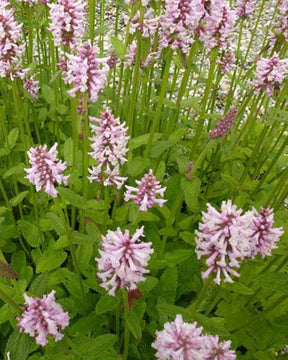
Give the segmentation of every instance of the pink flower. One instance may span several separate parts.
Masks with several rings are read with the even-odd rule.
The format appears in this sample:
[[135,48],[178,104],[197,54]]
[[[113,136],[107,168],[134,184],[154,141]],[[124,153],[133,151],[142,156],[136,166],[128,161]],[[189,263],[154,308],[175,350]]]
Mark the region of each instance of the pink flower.
[[50,8],[50,21],[51,23],[49,29],[53,35],[55,46],[59,47],[61,45],[70,47],[73,50],[77,44],[79,44],[82,37],[84,33],[84,23],[85,17],[84,10],[85,6],[83,0],[58,0],[55,4],[53,3],[48,5]]
[[284,232],[282,227],[278,228],[273,228],[274,222],[274,214],[272,209],[266,208],[260,208],[259,214],[254,208],[252,212],[247,212],[248,221],[252,221],[251,222],[250,226],[252,230],[252,239],[255,244],[255,248],[252,254],[254,256],[260,253],[263,258],[271,255],[271,251],[277,247],[277,243]]
[[37,99],[40,87],[39,89],[39,81],[37,80],[35,80],[34,76],[32,76],[24,80],[23,86],[26,91],[28,92],[33,99]]
[[184,53],[188,52],[190,46],[194,41],[193,36],[198,26],[199,21],[203,17],[205,8],[203,2],[200,0],[165,0],[165,14],[161,18],[160,22],[163,33],[160,37],[160,48],[171,46],[172,49],[176,49],[180,48]]
[[[107,64],[107,59],[98,59],[96,56],[96,50],[87,42],[78,49],[77,55],[67,54],[68,60],[66,65],[67,71],[64,71],[63,78],[66,84],[70,84],[74,87],[68,91],[70,96],[75,97],[78,92],[83,97],[84,93],[88,93],[90,102],[97,102],[99,92],[106,84],[106,78],[110,67]],[[62,59],[62,66],[64,66]]]
[[280,59],[276,53],[272,58],[262,58],[257,62],[257,66],[254,81],[250,84],[256,87],[256,92],[259,92],[261,90],[265,91],[267,95],[271,95],[273,89],[276,85],[280,85],[283,82],[284,78],[288,71],[288,59]]
[[105,110],[99,119],[90,116],[91,121],[99,123],[99,126],[92,124],[90,126],[95,135],[89,139],[93,142],[91,146],[93,151],[88,154],[99,164],[89,169],[90,174],[89,179],[91,181],[95,180],[98,182],[102,183],[106,186],[116,185],[119,190],[127,178],[120,177],[119,172],[119,168],[120,164],[124,164],[127,160],[125,157],[128,151],[127,144],[130,137],[126,135],[128,130],[125,126],[125,122],[121,124],[119,119],[115,119],[109,110]]
[[203,360],[236,360],[236,355],[234,350],[230,350],[231,342],[232,341],[229,341],[219,342],[219,336],[206,336],[206,342],[205,346],[206,350],[204,355]]
[[174,322],[166,323],[164,325],[164,330],[160,331],[156,331],[156,339],[152,346],[157,351],[156,356],[158,360],[235,360],[236,356],[234,351],[230,349],[231,341],[227,341],[219,343],[219,336],[210,336],[202,335],[203,327],[197,327],[197,323],[185,323],[181,315],[177,315]]
[[218,61],[218,62],[221,66],[221,73],[224,74],[232,70],[235,62],[235,57],[234,53],[229,50],[227,51],[226,51],[222,59],[223,60]]
[[277,39],[277,37],[284,40],[286,42],[288,42],[288,15],[287,17],[288,9],[288,0],[278,0],[278,17],[275,23],[274,24],[276,32],[276,33],[272,34],[272,41],[274,44]]
[[102,236],[103,244],[103,250],[99,251],[101,257],[95,259],[98,264],[98,276],[103,282],[100,286],[107,290],[109,294],[114,296],[117,288],[129,290],[135,290],[139,282],[145,281],[144,274],[149,273],[149,270],[145,269],[147,265],[153,250],[151,247],[152,243],[139,242],[139,238],[144,236],[144,226],[136,230],[135,234],[131,237],[128,229],[123,234],[119,227],[116,231],[109,230],[105,236]]
[[20,318],[17,318],[18,324],[21,332],[24,332],[35,338],[37,344],[44,346],[48,343],[47,336],[50,335],[57,341],[61,340],[63,336],[60,331],[69,325],[69,317],[68,312],[63,312],[62,306],[55,302],[55,289],[50,294],[44,295],[42,299],[38,298],[32,298],[24,294],[25,302],[26,306],[24,311]]
[[237,0],[237,2],[236,6],[237,10],[236,13],[238,17],[243,18],[247,18],[249,17],[254,13],[256,0]]
[[125,193],[125,201],[133,200],[135,204],[139,206],[140,211],[146,211],[151,208],[157,203],[161,208],[167,200],[156,198],[157,194],[163,197],[165,192],[166,188],[161,188],[160,183],[154,175],[152,170],[150,169],[149,173],[145,174],[141,180],[139,181],[136,180],[136,184],[138,185],[138,188],[125,185],[127,190]]
[[[139,30],[144,38],[147,38],[154,35],[156,32],[158,28],[159,24],[159,17],[154,18],[154,10],[150,7],[145,13],[143,18],[141,22],[140,21],[140,11],[137,11],[136,15],[131,19],[129,20],[130,22],[130,26],[129,30],[130,34],[134,34],[137,30]],[[126,22],[128,22],[128,19],[126,19]]]
[[222,273],[224,276],[224,281],[229,282],[233,282],[230,275],[238,277],[240,276],[234,268],[240,268],[240,260],[251,256],[254,249],[254,243],[251,238],[252,230],[249,228],[250,224],[246,217],[241,216],[243,210],[239,210],[232,204],[231,200],[222,202],[220,213],[208,203],[208,213],[203,212],[202,223],[199,224],[199,230],[196,231],[196,253],[199,260],[202,256],[207,257],[206,264],[209,268],[202,274],[203,278],[207,278],[213,271],[216,274],[215,283],[220,284]]
[[164,330],[156,332],[156,339],[152,346],[156,351],[156,358],[159,360],[194,360],[203,359],[203,342],[205,342],[205,338],[201,336],[203,327],[197,327],[197,323],[184,323],[181,315],[177,315],[174,322],[165,323]]
[[221,119],[218,123],[216,129],[212,130],[211,130],[209,135],[211,139],[213,139],[221,137],[225,137],[227,134],[231,129],[235,121],[238,111],[236,108],[231,108]]
[[229,6],[227,2],[222,0],[215,0],[209,4],[206,8],[205,16],[202,18],[201,23],[198,29],[199,35],[199,39],[204,42],[204,46],[209,50],[215,47],[226,48],[229,43],[229,40],[233,32],[236,16],[234,11],[230,10]]
[[4,78],[7,77],[11,77],[12,80],[18,77],[24,78],[25,71],[22,68],[22,64],[21,59],[24,52],[24,46],[22,38],[22,24],[17,24],[14,17],[14,9],[11,8],[10,3],[4,0],[1,0],[0,3],[0,77]]
[[67,185],[68,180],[69,176],[63,176],[62,174],[66,167],[66,162],[63,162],[57,159],[57,155],[58,153],[57,148],[58,144],[56,142],[51,149],[47,152],[47,145],[41,145],[35,148],[31,148],[27,153],[29,157],[29,162],[32,167],[28,169],[24,169],[27,174],[26,178],[34,185],[36,186],[36,191],[44,190],[48,194],[53,197],[57,197],[58,193],[54,186],[55,182],[59,184],[63,184]]

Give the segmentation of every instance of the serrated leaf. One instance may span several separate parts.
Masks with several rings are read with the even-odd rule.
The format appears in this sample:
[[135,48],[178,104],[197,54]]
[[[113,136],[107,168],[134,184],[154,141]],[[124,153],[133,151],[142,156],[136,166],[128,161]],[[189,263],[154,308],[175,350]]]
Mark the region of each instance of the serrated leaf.
[[42,297],[45,293],[47,289],[48,285],[48,275],[49,274],[45,273],[37,276],[32,283],[29,289],[29,292],[38,297]]
[[164,141],[159,141],[153,144],[151,148],[150,154],[151,158],[156,158],[163,154],[166,151],[172,147],[177,142],[174,140],[162,140]]
[[187,205],[190,210],[195,212],[198,211],[199,207],[199,196],[200,192],[201,180],[198,178],[194,176],[191,181],[185,178],[181,178],[181,187],[183,191],[184,195],[184,198]]
[[13,207],[17,206],[27,195],[30,192],[28,191],[24,191],[20,193],[11,199],[10,198],[9,204]]
[[43,255],[39,260],[39,261],[36,268],[36,273],[42,273],[48,271],[50,271],[59,267],[65,261],[67,257],[67,253],[63,251],[48,251],[43,254]]
[[193,250],[177,249],[174,250],[165,254],[165,259],[167,263],[168,266],[173,267],[178,264],[186,260],[192,256],[194,252]]
[[273,291],[279,292],[288,295],[288,275],[284,273],[278,273],[268,272],[257,277],[258,284],[264,288]]
[[240,294],[247,295],[252,295],[256,292],[254,290],[250,288],[238,281],[237,282],[229,283],[223,283],[223,288],[227,288],[227,289]]
[[138,156],[129,161],[127,165],[128,175],[135,177],[143,173],[146,167],[146,162],[143,158],[143,157]]
[[42,95],[44,99],[48,104],[53,105],[55,104],[55,96],[53,91],[49,86],[45,85],[43,85],[41,89]]
[[176,267],[172,267],[174,268],[167,268],[162,275],[160,280],[159,283],[159,287],[161,290],[161,297],[168,303],[169,303],[173,304],[175,300],[177,287],[178,275],[178,271]]
[[10,354],[10,358],[14,360],[26,360],[27,356],[29,352],[30,344],[29,337],[28,335],[24,333],[20,333],[19,330],[15,330],[10,336],[7,343],[5,353],[9,352]]
[[131,310],[127,312],[124,315],[125,320],[129,329],[133,335],[137,340],[140,340],[142,335],[142,330],[140,320],[139,318],[134,311]]
[[61,187],[58,187],[57,189],[59,193],[67,202],[80,209],[85,209],[83,197],[78,194],[70,189]]
[[38,247],[40,243],[41,237],[41,235],[38,229],[35,225],[30,222],[26,220],[19,220],[18,223],[18,225],[20,229],[23,236],[29,245],[33,247]]
[[187,309],[177,306],[164,303],[159,303],[157,306],[157,310],[161,313],[174,319],[177,316],[175,315],[181,314],[186,321],[190,321],[191,317],[191,314]]
[[17,273],[13,270],[11,266],[5,263],[0,260],[0,276],[1,276],[8,279],[17,279],[18,277]]
[[99,315],[105,313],[114,309],[119,305],[119,301],[116,297],[107,295],[103,295],[105,296],[101,296],[100,300],[97,302],[95,310],[96,314]]

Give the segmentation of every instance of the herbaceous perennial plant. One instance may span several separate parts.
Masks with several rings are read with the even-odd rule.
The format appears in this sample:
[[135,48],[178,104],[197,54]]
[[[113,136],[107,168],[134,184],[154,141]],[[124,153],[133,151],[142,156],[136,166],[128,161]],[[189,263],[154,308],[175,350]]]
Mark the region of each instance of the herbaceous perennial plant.
[[288,0],[20,0],[12,1],[0,0],[0,357],[6,360],[151,360],[190,360],[279,359],[287,357],[288,335],[288,211],[288,41]]

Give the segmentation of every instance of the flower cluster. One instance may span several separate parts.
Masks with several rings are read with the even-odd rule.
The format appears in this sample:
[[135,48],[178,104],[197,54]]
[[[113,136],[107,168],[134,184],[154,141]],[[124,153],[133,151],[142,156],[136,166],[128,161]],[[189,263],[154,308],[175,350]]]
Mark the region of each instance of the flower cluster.
[[81,0],[59,0],[55,3],[49,4],[50,10],[50,25],[49,29],[53,35],[55,45],[58,47],[61,45],[70,47],[72,50],[79,43],[84,33],[84,2]]
[[42,296],[44,298],[32,298],[24,294],[25,302],[26,306],[24,311],[20,318],[17,318],[18,324],[20,331],[24,332],[35,338],[37,344],[44,346],[48,343],[47,336],[52,336],[57,341],[62,340],[63,335],[60,331],[69,325],[69,317],[68,312],[63,312],[62,306],[55,302],[55,289],[50,294]]
[[181,315],[177,315],[175,321],[169,323],[165,323],[164,330],[156,332],[156,339],[152,346],[156,351],[156,358],[160,360],[232,360],[237,359],[234,351],[230,349],[231,341],[219,342],[219,336],[210,336],[202,335],[203,328],[197,326],[197,322],[189,323],[184,322]]
[[22,69],[21,60],[24,50],[24,46],[21,35],[22,31],[22,24],[17,24],[14,18],[14,9],[10,8],[10,3],[5,0],[1,0],[0,3],[0,67],[0,77],[4,78],[9,76],[13,79],[17,77],[23,78],[26,72]]
[[228,50],[229,51],[226,51],[222,59],[222,60],[219,61],[220,66],[221,65],[220,69],[222,74],[224,74],[232,70],[236,59],[234,54],[232,51]]
[[153,250],[151,247],[152,243],[140,242],[139,238],[144,236],[144,228],[143,226],[137,230],[131,238],[128,229],[123,233],[118,227],[116,231],[109,230],[105,236],[102,236],[103,242],[103,250],[99,251],[101,257],[95,259],[98,264],[98,277],[104,282],[100,285],[109,292],[109,294],[114,296],[117,288],[129,290],[135,290],[139,282],[145,281],[144,275],[150,271],[145,268],[147,265]]
[[273,89],[276,85],[280,85],[283,82],[284,78],[288,71],[288,59],[280,59],[276,53],[273,57],[269,58],[262,58],[257,62],[257,66],[255,74],[255,78],[251,84],[255,86],[257,93],[261,90],[265,91],[268,96],[272,93]]
[[236,18],[235,12],[230,9],[229,5],[226,1],[220,0],[215,0],[208,3],[205,8],[205,13],[202,19],[198,29],[199,35],[199,39],[203,42],[205,47],[209,50],[215,47],[221,48],[225,48],[229,45],[229,40],[233,30]]
[[27,153],[29,157],[29,162],[32,168],[24,169],[27,174],[26,178],[34,185],[36,186],[36,191],[44,190],[48,194],[53,197],[57,197],[58,193],[54,185],[56,181],[59,184],[63,184],[67,185],[68,180],[69,176],[63,176],[62,174],[66,167],[66,162],[63,162],[57,159],[58,152],[57,149],[58,144],[56,142],[51,149],[47,152],[47,145],[41,145],[35,148],[31,148]]
[[152,170],[150,169],[149,173],[145,174],[140,181],[136,180],[137,188],[125,185],[127,190],[125,193],[125,201],[133,200],[135,204],[139,206],[140,211],[146,211],[151,208],[157,203],[161,208],[166,201],[167,200],[156,198],[157,194],[163,197],[165,192],[166,188],[161,188],[160,183],[154,175]]
[[221,119],[218,123],[216,129],[212,130],[211,130],[209,135],[211,139],[213,139],[221,137],[225,137],[227,134],[231,129],[234,123],[238,112],[236,108],[231,108]]
[[156,32],[159,25],[159,18],[153,18],[154,12],[153,8],[149,8],[145,13],[143,18],[141,22],[140,19],[140,11],[137,11],[137,12],[131,20],[130,18],[130,25],[129,30],[130,34],[134,34],[136,30],[139,30],[144,38],[148,38],[149,36],[153,36]]
[[282,39],[286,42],[288,42],[288,15],[287,17],[288,11],[288,0],[279,0],[278,3],[278,18],[274,24],[275,28],[275,34],[273,34],[272,38],[272,42],[275,42],[277,39],[277,37],[281,37],[279,38]]
[[[82,45],[78,50],[77,55],[67,54],[68,59],[63,74],[64,82],[73,86],[68,92],[70,96],[75,97],[78,91],[83,97],[84,93],[88,93],[90,102],[97,102],[99,91],[105,86],[107,74],[109,70],[109,66],[107,64],[107,59],[98,59],[97,57],[96,51],[88,41]],[[64,69],[63,59],[61,62],[61,68]]]
[[194,42],[193,36],[197,28],[198,24],[204,13],[204,5],[202,0],[165,0],[165,14],[161,18],[160,22],[163,33],[160,38],[160,48],[171,46],[173,50],[180,48],[185,53],[187,53],[190,45]]
[[237,16],[241,18],[247,18],[251,16],[254,12],[255,8],[255,0],[238,0],[236,6],[237,10],[236,11]]
[[37,99],[38,97],[39,89],[40,89],[39,85],[39,81],[34,78],[34,76],[32,76],[24,80],[23,85],[24,88],[29,94],[33,99]]
[[248,258],[252,258],[260,253],[264,257],[271,254],[271,250],[276,247],[276,244],[283,232],[281,228],[273,228],[273,210],[269,209],[261,209],[259,213],[254,209],[242,215],[242,209],[237,209],[230,200],[222,202],[220,213],[208,203],[208,212],[203,214],[202,223],[199,224],[199,230],[196,231],[196,252],[199,260],[202,256],[207,257],[206,264],[209,268],[202,274],[203,278],[207,278],[212,272],[216,273],[215,283],[220,284],[223,273],[225,282],[233,282],[230,275],[238,277],[240,276],[235,269],[240,268],[240,261]]
[[90,117],[91,121],[99,123],[99,127],[91,123],[91,128],[95,135],[89,139],[93,142],[91,146],[93,150],[90,154],[91,156],[98,164],[89,169],[90,174],[89,179],[91,181],[95,180],[98,182],[102,183],[106,186],[116,185],[119,190],[127,178],[120,177],[119,172],[119,165],[127,161],[125,157],[128,150],[127,143],[129,138],[126,134],[127,132],[127,128],[125,128],[125,122],[121,124],[119,119],[115,119],[108,109],[101,113],[101,118]]

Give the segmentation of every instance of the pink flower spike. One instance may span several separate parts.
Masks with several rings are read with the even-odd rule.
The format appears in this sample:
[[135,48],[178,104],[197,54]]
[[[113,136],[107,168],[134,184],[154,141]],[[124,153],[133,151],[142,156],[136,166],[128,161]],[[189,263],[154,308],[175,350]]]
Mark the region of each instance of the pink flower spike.
[[56,142],[51,149],[47,152],[47,145],[41,145],[35,148],[31,148],[27,153],[29,157],[29,162],[32,168],[24,169],[27,174],[26,178],[34,185],[36,186],[36,191],[44,190],[46,193],[55,198],[58,193],[54,186],[54,183],[63,184],[67,185],[69,176],[63,176],[62,174],[66,167],[66,162],[63,162],[56,158],[58,154],[57,148],[58,144]]
[[90,125],[93,132],[94,136],[90,138],[92,142],[91,146],[93,151],[88,154],[99,164],[88,169],[90,174],[89,179],[91,182],[95,180],[100,183],[102,183],[106,186],[115,186],[119,189],[121,188],[126,178],[120,176],[119,166],[127,161],[126,156],[128,149],[127,144],[130,137],[126,135],[128,128],[125,126],[125,122],[121,124],[119,118],[115,119],[108,109],[101,113],[100,118],[90,117],[90,121],[100,124],[98,126],[93,124]]
[[156,358],[159,360],[194,360],[203,359],[203,340],[205,343],[205,339],[201,335],[203,327],[197,327],[197,323],[185,323],[183,320],[181,315],[177,315],[174,322],[165,323],[164,330],[156,332],[156,339],[152,346],[156,351]]
[[86,41],[78,50],[77,55],[67,54],[68,59],[65,65],[62,59],[61,66],[66,69],[63,73],[63,79],[66,84],[70,84],[74,87],[67,92],[71,97],[75,97],[78,92],[82,96],[87,92],[89,96],[89,102],[96,102],[98,99],[98,95],[100,91],[106,84],[107,75],[109,71],[109,67],[107,63],[108,59],[101,59],[97,58],[96,50],[92,47],[90,43]]
[[160,183],[154,175],[152,170],[150,169],[149,173],[145,174],[141,180],[139,181],[136,180],[136,184],[138,185],[138,188],[125,185],[127,190],[125,193],[125,201],[133,200],[135,204],[139,206],[139,211],[146,211],[151,208],[157,203],[161,208],[167,200],[156,198],[157,194],[163,198],[166,188],[161,188]]
[[237,10],[236,13],[238,17],[243,18],[247,18],[249,17],[254,13],[256,0],[237,0],[237,2],[236,6]]
[[14,17],[14,10],[11,6],[9,2],[5,0],[0,0],[0,26],[1,30],[0,35],[0,77],[4,78],[9,77],[13,80],[18,77],[23,78],[25,74],[25,70],[23,70],[22,65],[22,56],[24,52],[25,48],[22,37],[22,24],[17,24]]
[[255,248],[253,252],[253,256],[261,254],[262,258],[266,257],[271,255],[272,250],[278,247],[277,244],[284,232],[282,227],[278,228],[273,228],[274,222],[274,213],[272,209],[266,208],[261,208],[259,213],[254,209],[246,215],[251,223],[252,235],[253,242],[255,243]]
[[35,338],[37,344],[44,346],[48,343],[47,336],[49,335],[53,337],[56,342],[62,339],[63,335],[60,331],[69,325],[69,317],[68,312],[63,312],[62,306],[55,302],[55,289],[50,294],[42,296],[44,298],[32,298],[24,294],[25,302],[25,309],[21,317],[17,318],[18,324],[21,332],[24,332]]
[[208,211],[203,213],[202,221],[199,225],[199,230],[196,231],[196,251],[198,259],[205,255],[208,268],[201,276],[206,279],[212,273],[216,273],[215,283],[219,285],[221,282],[221,275],[224,275],[224,281],[229,282],[233,282],[231,275],[238,277],[240,276],[234,268],[240,268],[240,260],[251,256],[254,250],[255,245],[251,237],[253,231],[250,227],[250,223],[245,216],[241,216],[242,209],[238,210],[235,205],[232,204],[231,200],[222,202],[220,213],[208,203]]
[[236,360],[236,355],[234,350],[230,350],[231,342],[232,341],[229,341],[219,342],[219,336],[206,336],[206,340],[205,347],[206,350],[204,355],[203,360]]
[[33,99],[37,99],[38,97],[39,89],[40,89],[39,85],[39,81],[37,80],[35,80],[34,76],[32,76],[24,80],[23,86],[24,88],[29,94]]
[[256,87],[256,92],[259,92],[261,90],[265,91],[267,95],[271,95],[274,87],[277,85],[279,86],[283,81],[285,76],[288,72],[288,59],[280,59],[276,53],[272,58],[262,58],[258,61],[255,74],[255,78],[251,85]]
[[225,137],[227,134],[231,129],[234,123],[238,113],[238,111],[236,108],[232,107],[221,119],[218,123],[216,129],[210,131],[209,135],[211,139],[215,139],[221,137]]
[[98,277],[102,280],[102,284],[99,285],[108,291],[109,295],[115,296],[115,292],[117,288],[125,289],[129,291],[136,289],[139,282],[145,281],[143,275],[150,272],[144,267],[146,267],[153,251],[151,247],[152,243],[140,242],[140,237],[144,237],[144,227],[137,229],[132,237],[130,237],[129,229],[123,233],[118,227],[116,231],[109,230],[105,236],[102,236],[103,244],[103,250],[99,251],[101,257],[95,259],[98,264]]
[[53,35],[55,46],[58,47],[61,45],[70,47],[73,50],[77,44],[79,44],[84,33],[85,23],[85,16],[84,12],[85,6],[84,2],[81,0],[59,0],[55,3],[48,4],[50,11],[50,25],[49,29]]

